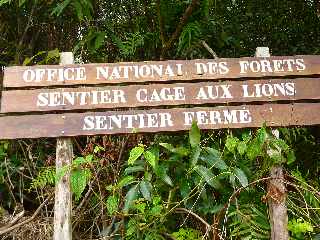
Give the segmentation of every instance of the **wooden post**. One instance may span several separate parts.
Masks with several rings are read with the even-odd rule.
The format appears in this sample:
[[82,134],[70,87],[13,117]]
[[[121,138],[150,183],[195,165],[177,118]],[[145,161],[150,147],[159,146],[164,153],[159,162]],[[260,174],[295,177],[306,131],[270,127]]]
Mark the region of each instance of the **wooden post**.
[[[281,165],[271,166],[270,174],[270,178],[271,177],[275,179],[270,180],[268,184],[268,200],[270,220],[271,230],[271,240],[289,240],[288,227],[288,219],[286,203],[286,188],[284,182],[283,168]],[[267,47],[258,47],[256,50],[256,57],[270,57],[269,48]],[[279,131],[275,129],[272,132],[275,137],[279,138]]]
[[[55,192],[54,222],[54,240],[72,240],[72,223],[71,219],[72,215],[72,197],[70,181],[70,172],[69,169],[66,173],[58,183],[56,183]],[[62,166],[69,166],[72,164],[73,156],[73,147],[71,138],[57,138],[56,155],[56,172],[61,171]],[[73,56],[73,52],[64,52],[60,54],[60,63],[61,65],[74,63]]]

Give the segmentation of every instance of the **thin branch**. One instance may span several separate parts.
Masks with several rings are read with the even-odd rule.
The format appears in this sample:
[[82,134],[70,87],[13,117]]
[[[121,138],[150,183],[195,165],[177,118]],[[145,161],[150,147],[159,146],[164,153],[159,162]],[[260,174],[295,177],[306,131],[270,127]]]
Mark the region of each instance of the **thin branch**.
[[8,225],[9,226],[11,226],[17,222],[24,216],[25,212],[25,210],[22,210],[20,213],[16,214],[16,216],[12,219]]
[[216,54],[210,46],[203,40],[200,41],[201,43],[206,49],[213,57],[216,61],[218,58],[217,54]]
[[117,177],[120,173],[120,169],[119,171],[121,165],[121,161],[124,153],[126,149],[126,147],[128,143],[130,136],[131,135],[127,135],[122,141],[121,147],[117,162],[116,171],[116,173]]
[[163,48],[165,45],[166,40],[165,38],[164,21],[163,16],[161,14],[161,0],[157,0],[156,4],[157,6],[157,13],[159,21],[159,25],[160,37],[162,45]]
[[199,220],[205,225],[207,229],[211,229],[211,225],[205,221],[205,220],[195,213],[190,210],[189,210],[185,208],[176,208],[175,211],[179,213],[180,211],[180,213],[183,212],[187,213],[193,216]]
[[0,228],[0,235],[4,234],[11,231],[24,225],[34,220],[37,215],[38,215],[41,210],[51,198],[53,195],[53,193],[52,193],[37,209],[31,217],[24,221],[13,226],[7,226]]
[[172,35],[168,42],[165,45],[162,50],[161,57],[164,58],[168,51],[169,50],[171,49],[175,41],[177,40],[181,33],[189,18],[192,14],[196,8],[197,4],[198,6],[200,2],[199,0],[192,0],[191,4],[188,7],[181,18],[179,23],[175,31]]
[[27,35],[28,31],[32,24],[32,22],[33,16],[37,6],[37,4],[33,4],[33,6],[31,10],[30,14],[28,18],[26,26],[18,43],[17,48],[16,55],[16,59],[15,59],[17,64],[21,63],[20,62],[20,51],[22,47],[23,43],[24,40]]

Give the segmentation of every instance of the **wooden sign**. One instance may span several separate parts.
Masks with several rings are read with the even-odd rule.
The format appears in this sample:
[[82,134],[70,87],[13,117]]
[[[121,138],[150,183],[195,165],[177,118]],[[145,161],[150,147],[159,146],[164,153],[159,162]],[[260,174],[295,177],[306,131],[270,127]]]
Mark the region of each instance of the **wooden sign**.
[[[287,57],[251,58],[207,60],[173,61],[133,63],[19,67],[9,67],[5,69],[4,80],[4,88],[1,94],[0,139],[30,138],[87,135],[144,132],[176,131],[189,129],[193,120],[197,122],[200,128],[206,129],[260,127],[265,123],[269,126],[315,125],[320,123],[320,84],[317,74],[320,74],[320,56],[293,56]],[[133,110],[127,108],[139,108]]]
[[320,99],[320,78],[298,79],[267,79],[244,81],[204,82],[196,83],[161,84],[118,86],[105,87],[69,88],[3,91],[2,96],[1,109],[1,113],[47,111],[60,110],[92,109],[145,107],[169,105],[195,105],[213,103],[235,103],[262,102],[288,100]]
[[9,67],[5,69],[4,84],[5,88],[20,87],[51,86],[76,85],[92,85],[116,83],[151,82],[178,81],[222,79],[234,79],[234,78],[290,76],[297,75],[309,75],[320,74],[320,68],[318,67],[320,60],[318,56],[280,56],[282,57],[226,59],[212,60],[208,59],[204,60],[166,61],[157,62],[127,63],[99,64],[68,65],[62,66],[43,66],[21,67]]
[[0,125],[1,133],[1,138],[9,139],[16,138],[31,138],[86,135],[129,133],[164,132],[184,130],[190,129],[192,121],[197,121],[199,128],[206,129],[233,128],[260,127],[265,123],[269,126],[277,127],[281,126],[304,125],[312,125],[320,123],[320,103],[298,103],[294,104],[271,104],[239,106],[226,106],[220,107],[156,109],[148,110],[115,111],[101,112],[75,113],[38,115],[12,116],[1,117]]

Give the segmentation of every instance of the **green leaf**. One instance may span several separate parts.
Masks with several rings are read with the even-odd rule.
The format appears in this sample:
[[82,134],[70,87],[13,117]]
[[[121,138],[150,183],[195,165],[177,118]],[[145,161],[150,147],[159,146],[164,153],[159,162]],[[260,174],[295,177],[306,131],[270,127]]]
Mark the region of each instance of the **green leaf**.
[[138,192],[138,184],[137,184],[130,188],[130,189],[127,193],[125,197],[125,202],[123,211],[126,213],[127,213],[132,205],[134,200],[137,198]]
[[77,158],[73,160],[73,165],[78,166],[85,162],[85,158],[83,157],[77,157]]
[[268,145],[267,154],[274,163],[282,163],[284,159],[282,155],[282,153],[281,149],[277,144],[276,146],[275,141],[273,141]]
[[262,146],[258,141],[257,139],[253,139],[253,141],[248,145],[246,154],[247,156],[251,161],[255,159],[256,157],[261,155],[262,147]]
[[156,170],[155,172],[158,177],[163,181],[168,184],[168,185],[173,186],[173,183],[171,179],[167,174],[167,171],[165,167],[161,166],[159,166]]
[[251,131],[244,131],[241,135],[242,140],[246,143],[248,143],[251,139],[252,138]]
[[53,15],[60,16],[64,9],[70,4],[71,0],[64,0],[64,1],[60,3],[55,7],[51,13],[51,15]]
[[82,169],[80,170],[76,170],[72,171],[71,176],[71,185],[72,191],[75,196],[75,199],[78,200],[80,199],[81,195],[85,188],[87,184],[91,177],[91,171],[88,169]]
[[293,161],[294,163],[296,159],[294,151],[289,151],[288,155],[287,156],[287,164],[289,165],[293,163]]
[[140,187],[140,191],[145,199],[149,201],[151,201],[151,195],[152,187],[151,183],[143,180],[144,181],[141,181],[139,185]]
[[159,143],[159,145],[163,147],[169,151],[174,153],[175,151],[175,149],[172,144],[166,143]]
[[267,132],[265,127],[260,128],[257,132],[257,134],[256,138],[259,144],[262,145],[265,141],[267,137]]
[[59,50],[57,48],[55,49],[50,51],[49,50],[46,58],[46,62],[47,64],[50,60],[59,58],[60,56]]
[[102,147],[98,145],[96,145],[94,149],[94,153],[99,153],[100,151],[104,151],[106,150]]
[[152,152],[147,150],[147,152],[146,150],[143,154],[148,163],[155,169],[156,167],[156,156]]
[[26,57],[25,60],[24,60],[22,65],[25,66],[29,65],[31,63],[32,59],[28,57]]
[[228,150],[232,153],[235,153],[235,150],[238,144],[239,140],[237,137],[228,136],[226,140],[226,144],[225,145]]
[[289,151],[289,147],[284,140],[280,139],[276,139],[276,138],[272,140],[272,144],[276,146],[278,148],[285,152],[288,152]]
[[105,32],[97,32],[97,35],[95,39],[95,48],[96,50],[100,48],[104,43],[106,34]]
[[11,0],[0,0],[0,7],[5,4],[7,3],[11,3],[13,1]]
[[247,149],[247,147],[246,142],[242,141],[241,141],[238,143],[237,150],[241,156],[244,155]]
[[78,19],[81,21],[84,19],[83,16],[83,11],[81,3],[76,0],[77,1],[73,1],[72,4],[74,7],[75,8]]
[[139,165],[137,166],[128,167],[124,170],[124,174],[127,175],[132,174],[130,173],[140,172],[145,170],[144,167],[145,166]]
[[166,183],[171,186],[173,186],[173,183],[170,177],[165,173],[164,173],[160,175],[160,178]]
[[183,156],[188,156],[190,154],[190,150],[184,147],[180,146],[181,147],[177,147],[175,150],[175,153],[179,155],[180,156],[185,157]]
[[139,226],[137,220],[135,218],[131,218],[128,223],[126,227],[126,236],[130,236],[136,234],[139,230]]
[[243,171],[241,169],[237,168],[236,167],[234,174],[235,172],[235,175],[239,181],[242,186],[244,187],[248,186],[248,181],[247,177]]
[[141,203],[140,201],[138,204],[137,202],[134,206],[135,210],[136,209],[143,214],[145,213],[146,205],[147,204],[143,202]]
[[118,210],[119,201],[119,197],[115,195],[110,195],[107,199],[107,209],[109,214],[112,215]]
[[84,159],[84,157],[78,157],[73,161],[73,165],[77,167],[78,166],[83,165],[81,164],[92,163],[93,155],[89,154],[91,155],[87,155]]
[[154,216],[160,216],[162,212],[163,208],[163,206],[161,205],[156,205],[153,207],[152,208],[150,212],[151,215]]
[[202,177],[203,177],[206,182],[211,186],[216,189],[218,189],[222,187],[221,185],[217,179],[215,179],[216,177],[211,170],[203,166],[199,165],[198,164],[195,168],[195,171]]
[[220,151],[217,150],[212,148],[204,148],[205,152],[201,158],[204,162],[206,162],[210,164],[210,168],[212,166],[218,169],[222,170],[226,170],[228,167],[224,161],[222,160]]
[[193,120],[191,128],[189,132],[189,141],[192,148],[196,148],[195,147],[199,146],[200,142],[201,135],[200,133],[200,129],[198,127],[196,122],[194,121]]
[[118,185],[116,185],[118,189],[119,187],[119,189],[132,183],[133,181],[134,183],[135,178],[132,176],[126,176],[120,180],[117,184]]
[[191,152],[191,166],[194,167],[197,163],[198,162],[201,151],[201,149],[198,145],[197,147],[193,148]]
[[138,146],[134,148],[130,151],[130,157],[129,155],[128,163],[129,165],[133,165],[138,158],[142,155],[144,151],[144,147],[140,146]]

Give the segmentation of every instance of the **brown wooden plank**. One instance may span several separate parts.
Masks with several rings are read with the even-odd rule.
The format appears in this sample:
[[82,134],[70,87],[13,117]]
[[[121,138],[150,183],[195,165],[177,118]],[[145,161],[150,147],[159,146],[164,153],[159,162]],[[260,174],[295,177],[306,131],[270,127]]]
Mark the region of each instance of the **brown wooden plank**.
[[[0,117],[0,139],[30,138],[49,137],[67,136],[88,135],[111,134],[139,132],[153,132],[186,130],[190,128],[192,119],[197,120],[200,128],[205,129],[232,128],[260,127],[266,122],[267,126],[276,127],[276,126],[311,125],[315,125],[320,124],[320,103],[298,103],[294,104],[272,104],[225,107],[203,108],[193,108],[187,109],[183,108],[125,111],[118,111],[87,113],[52,114],[42,115],[8,116]],[[227,118],[231,115],[234,118]]]
[[[315,55],[308,55],[304,56],[274,56],[267,58],[235,58],[212,60],[213,59],[165,61],[152,62],[93,64],[74,65],[56,66],[52,65],[48,66],[14,67],[9,67],[5,69],[4,82],[4,87],[22,87],[45,86],[63,86],[68,85],[122,83],[162,81],[178,81],[200,79],[224,79],[248,77],[308,75],[320,74],[320,57]],[[103,68],[105,72],[101,71]],[[25,73],[25,80],[23,77]]]
[[[113,108],[149,106],[180,105],[191,105],[211,103],[242,103],[260,101],[296,100],[307,99],[320,99],[320,78],[308,79],[277,79],[241,81],[210,82],[173,84],[163,84],[141,85],[98,87],[54,89],[18,90],[4,91],[2,96],[1,113],[64,110]],[[75,96],[70,100],[70,95]],[[67,96],[63,97],[64,93]],[[102,96],[106,97],[103,100]]]

